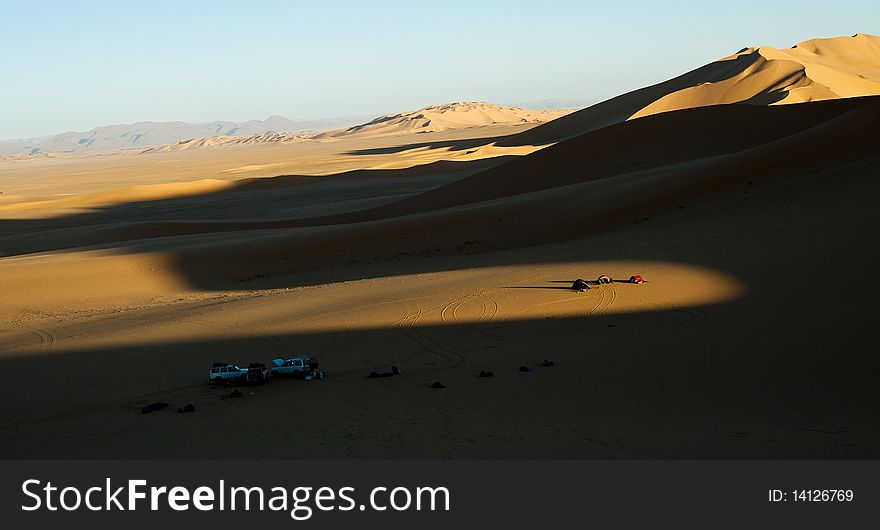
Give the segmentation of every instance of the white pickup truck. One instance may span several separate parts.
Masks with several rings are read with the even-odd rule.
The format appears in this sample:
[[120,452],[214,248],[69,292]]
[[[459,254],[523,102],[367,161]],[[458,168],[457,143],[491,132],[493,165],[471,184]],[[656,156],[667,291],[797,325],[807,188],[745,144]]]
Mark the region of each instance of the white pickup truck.
[[217,383],[237,381],[247,381],[248,369],[246,368],[241,368],[234,364],[224,363],[214,363],[214,364],[209,373],[209,380]]
[[299,356],[286,359],[273,359],[271,370],[272,375],[284,375],[302,377],[308,375],[318,367],[318,360],[305,356]]

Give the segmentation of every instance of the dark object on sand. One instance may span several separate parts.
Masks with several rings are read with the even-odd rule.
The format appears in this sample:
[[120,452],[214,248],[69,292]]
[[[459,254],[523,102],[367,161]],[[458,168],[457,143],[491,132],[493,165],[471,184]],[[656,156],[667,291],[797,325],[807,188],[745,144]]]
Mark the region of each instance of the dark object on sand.
[[644,282],[643,278],[639,275],[634,275],[630,277],[629,282],[632,283],[636,284],[640,284]]
[[168,407],[168,403],[160,402],[151,403],[141,408],[142,414],[146,414],[158,411],[164,408]]
[[193,404],[188,404],[181,408],[178,408],[177,411],[179,413],[185,413],[194,412],[195,408]]
[[555,366],[555,362],[551,360],[545,358],[541,364],[541,366],[548,367],[550,367]]
[[440,389],[445,388],[445,385],[444,385],[438,381],[435,381],[431,386],[431,388],[436,389]]
[[572,283],[571,289],[581,292],[588,290],[591,288],[585,280],[579,278]]
[[231,398],[238,398],[242,397],[242,393],[237,389],[231,392],[228,397]]
[[485,370],[480,372],[478,377],[492,377],[494,376],[494,372],[490,371],[485,371]]
[[247,370],[246,377],[246,381],[249,383],[263,383],[267,382],[269,376],[269,372],[264,363],[250,363]]
[[389,377],[400,374],[400,370],[396,366],[392,366],[390,372],[371,372],[368,377],[370,378]]
[[611,284],[613,281],[609,276],[605,275],[600,275],[597,280],[600,285],[603,284]]
[[520,366],[518,370],[521,372],[532,372],[532,370],[530,367],[526,366]]

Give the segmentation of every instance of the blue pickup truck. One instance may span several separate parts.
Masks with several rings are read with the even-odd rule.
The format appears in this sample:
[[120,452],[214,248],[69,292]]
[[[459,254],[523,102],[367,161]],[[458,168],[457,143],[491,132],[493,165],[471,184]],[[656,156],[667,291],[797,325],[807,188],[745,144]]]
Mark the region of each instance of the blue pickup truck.
[[243,382],[247,380],[248,372],[248,368],[241,368],[234,364],[219,362],[215,362],[209,372],[209,380],[218,383],[239,381]]
[[282,376],[286,376],[304,377],[312,373],[318,366],[318,360],[305,356],[299,356],[286,359],[273,359],[271,370],[272,375]]

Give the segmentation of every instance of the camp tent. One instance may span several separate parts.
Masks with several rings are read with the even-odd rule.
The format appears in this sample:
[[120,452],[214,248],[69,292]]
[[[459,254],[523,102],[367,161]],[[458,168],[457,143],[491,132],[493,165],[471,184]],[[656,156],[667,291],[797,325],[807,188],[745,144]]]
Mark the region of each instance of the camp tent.
[[585,280],[581,279],[577,279],[572,283],[571,289],[583,292],[590,289],[589,283],[588,285]]

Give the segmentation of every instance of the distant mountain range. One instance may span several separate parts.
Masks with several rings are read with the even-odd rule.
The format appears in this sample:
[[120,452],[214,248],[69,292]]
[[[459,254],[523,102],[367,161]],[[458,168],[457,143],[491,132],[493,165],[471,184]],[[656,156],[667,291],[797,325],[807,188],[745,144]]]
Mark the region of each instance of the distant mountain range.
[[0,156],[20,153],[62,153],[151,147],[174,144],[187,139],[221,136],[249,136],[260,135],[270,132],[315,133],[353,126],[373,116],[364,116],[314,120],[292,120],[276,115],[263,120],[252,120],[244,122],[217,121],[197,124],[182,122],[145,122],[97,127],[86,132],[68,132],[45,137],[15,140],[0,140]]
[[[97,127],[83,132],[72,131],[50,136],[20,139],[0,140],[0,156],[11,155],[21,156],[54,153],[73,153],[122,149],[171,147],[175,149],[291,140],[333,131],[332,136],[348,135],[355,132],[394,129],[388,125],[397,125],[401,128],[424,127],[421,132],[494,123],[541,122],[589,104],[594,101],[583,99],[546,99],[508,107],[479,103],[459,103],[427,107],[416,112],[384,116],[376,119],[382,122],[393,120],[392,124],[384,123],[382,127],[375,127],[374,115],[352,116],[314,120],[291,120],[276,114],[264,120],[251,120],[243,122],[215,121],[206,123],[168,122],[142,122]],[[454,123],[442,126],[443,119],[436,119],[448,111],[457,116],[452,122],[463,116],[474,123]]]
[[[140,138],[136,142],[128,141],[124,146],[143,148],[141,152],[150,153],[259,144],[282,143],[309,140],[328,140],[352,137],[365,138],[456,130],[493,125],[535,125],[547,122],[570,113],[574,109],[531,110],[518,107],[509,107],[483,102],[455,102],[425,107],[414,111],[385,115],[367,121],[355,118],[356,125],[348,123],[337,128],[326,129],[341,122],[330,120],[315,122],[293,122],[277,116],[262,122],[248,122],[233,128],[218,127],[225,122],[200,125],[180,124],[191,128],[168,129],[176,135],[182,135],[185,139],[169,142],[170,134],[162,137],[154,133],[145,144]],[[55,146],[64,144],[43,142],[43,149],[35,152],[28,151],[7,155],[0,153],[0,157],[17,159],[38,156],[53,156],[49,153],[66,152]],[[103,134],[115,139],[129,138],[132,126],[114,126],[118,129]],[[112,149],[110,141],[98,144],[86,142],[76,150],[66,149],[67,152],[87,151],[91,149]],[[217,134],[194,134],[192,127],[204,127],[219,126],[209,132]],[[303,123],[313,124],[311,128],[296,130]],[[269,128],[269,132],[249,133],[262,128]],[[95,130],[107,130],[115,127],[106,127]]]
[[600,101],[596,98],[579,97],[581,98],[549,98],[536,100],[518,101],[503,104],[513,107],[517,107],[535,110],[575,109],[585,108]]

